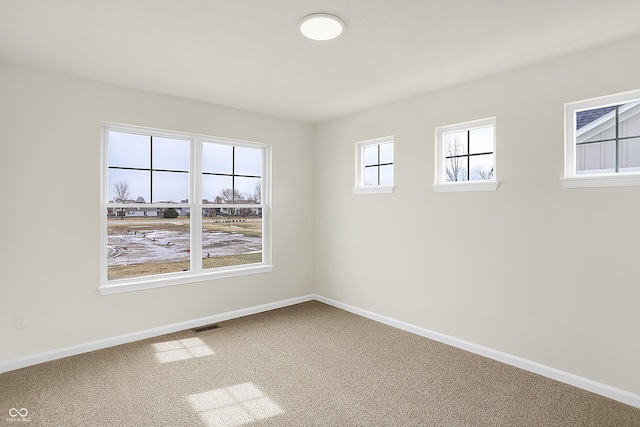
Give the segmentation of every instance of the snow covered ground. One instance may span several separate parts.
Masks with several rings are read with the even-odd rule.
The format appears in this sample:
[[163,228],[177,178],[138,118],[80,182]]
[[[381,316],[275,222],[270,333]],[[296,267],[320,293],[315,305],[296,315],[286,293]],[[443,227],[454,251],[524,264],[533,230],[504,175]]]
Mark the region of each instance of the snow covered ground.
[[[190,242],[188,228],[183,222],[165,222],[150,228],[146,225],[140,225],[125,222],[110,228],[108,239],[108,257],[110,266],[167,261],[187,261],[190,256]],[[232,255],[261,252],[262,248],[262,238],[238,233],[203,231],[203,257],[214,256]]]

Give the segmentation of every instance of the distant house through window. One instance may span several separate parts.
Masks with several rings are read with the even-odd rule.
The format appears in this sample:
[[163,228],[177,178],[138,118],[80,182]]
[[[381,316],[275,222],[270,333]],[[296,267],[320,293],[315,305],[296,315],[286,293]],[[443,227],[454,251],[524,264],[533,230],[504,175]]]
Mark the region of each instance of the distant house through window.
[[640,102],[633,102],[617,105],[576,112],[576,174],[591,174],[629,172],[640,172]]
[[562,182],[566,187],[634,185],[640,185],[640,91],[636,91],[567,104],[565,108],[566,135],[565,140],[565,177]]

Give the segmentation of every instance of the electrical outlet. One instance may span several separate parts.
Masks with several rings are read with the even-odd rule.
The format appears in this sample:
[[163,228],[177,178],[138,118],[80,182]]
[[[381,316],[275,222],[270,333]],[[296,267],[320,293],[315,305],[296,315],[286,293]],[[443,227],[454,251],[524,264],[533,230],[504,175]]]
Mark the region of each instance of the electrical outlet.
[[310,280],[312,279],[312,272],[309,270],[307,270],[305,275],[305,279]]
[[28,316],[26,312],[22,312],[24,313],[20,313],[14,314],[14,329],[20,329],[28,327]]

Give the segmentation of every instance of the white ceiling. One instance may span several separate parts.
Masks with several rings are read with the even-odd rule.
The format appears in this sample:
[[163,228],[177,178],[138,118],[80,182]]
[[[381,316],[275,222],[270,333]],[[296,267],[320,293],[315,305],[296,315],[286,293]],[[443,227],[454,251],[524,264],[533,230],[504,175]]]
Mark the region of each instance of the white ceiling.
[[[314,123],[388,102],[640,34],[640,0],[0,0],[0,59],[142,89]],[[306,40],[298,31],[299,20],[314,11],[338,15],[346,22],[346,32],[336,40],[325,42]]]

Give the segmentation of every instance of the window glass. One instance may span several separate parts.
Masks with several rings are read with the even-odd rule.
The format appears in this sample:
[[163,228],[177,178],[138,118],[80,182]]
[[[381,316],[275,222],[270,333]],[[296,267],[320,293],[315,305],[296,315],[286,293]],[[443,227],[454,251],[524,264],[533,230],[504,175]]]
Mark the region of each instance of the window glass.
[[224,190],[232,188],[232,176],[211,175],[205,174],[202,177],[202,192],[203,198],[207,200],[207,203],[231,203],[230,196],[230,192]]
[[189,140],[183,140],[155,137],[157,138],[153,138],[153,155],[152,159],[153,163],[153,169],[180,171],[187,172],[189,169]]
[[107,208],[107,268],[108,280],[136,278],[147,276],[188,271],[190,267],[190,227],[188,218],[176,212],[174,208],[164,209],[133,207],[124,208]]
[[254,209],[216,208],[208,208],[203,210],[202,248],[203,262],[203,269],[209,269],[244,264],[262,263],[262,211],[259,207]]
[[222,174],[233,174],[233,146],[229,145],[209,143],[205,142],[202,149],[202,166],[203,172]]
[[493,131],[493,127],[488,126],[486,127],[482,127],[469,130],[469,154],[488,153],[493,153],[493,144],[494,138]]
[[378,168],[379,167],[376,166],[372,167],[366,167],[364,170],[364,185],[367,186],[374,186],[378,185]]
[[258,149],[243,147],[235,147],[234,164],[234,174],[239,175],[247,175],[257,177],[261,176],[262,151]]
[[393,163],[393,144],[389,143],[385,143],[387,144],[381,144],[379,145],[380,157],[380,163],[383,164]]
[[[378,139],[362,142],[356,144],[357,167],[356,174],[356,184],[355,193],[388,192],[392,192],[386,187],[393,187],[394,181],[394,170],[393,166],[394,158],[394,148],[393,137],[386,137]],[[381,188],[377,191],[375,187]],[[357,189],[367,189],[362,191]]]
[[492,179],[493,169],[493,154],[470,156],[469,159],[470,180],[488,180]]
[[[494,126],[492,120],[478,121],[476,126],[471,124],[468,128],[459,129],[462,125],[454,125],[444,128],[439,133],[439,137],[440,153],[442,165],[440,178],[441,182],[457,182],[472,181],[495,180],[494,173],[495,168],[494,159],[494,147],[495,143]],[[446,128],[456,128],[455,130],[446,132]],[[487,126],[481,123],[492,123]]]
[[637,116],[637,110],[640,109],[640,102],[633,102],[631,103],[624,104],[619,107],[620,112],[619,125],[619,137],[623,138],[628,137],[636,137],[640,136],[640,120]]
[[118,169],[110,168],[108,173],[109,191],[109,200],[115,203],[126,203],[135,201],[139,199],[143,200],[142,203],[151,201],[150,186],[150,171],[146,170],[138,170]]
[[364,165],[366,166],[377,165],[378,163],[378,145],[370,145],[372,146],[368,146],[364,147]]
[[108,133],[109,143],[108,148],[109,166],[150,169],[150,147],[151,137],[146,135],[142,135],[111,131]]
[[247,177],[235,177],[235,186],[238,191],[239,198],[235,203],[260,203],[261,193],[261,178]]
[[189,174],[180,172],[162,172],[152,171],[152,181],[153,185],[152,190],[152,203],[188,203],[189,183]]
[[389,186],[393,185],[393,165],[384,165],[379,167],[380,186]]
[[575,111],[575,126],[574,130],[575,146],[575,174],[580,175],[607,174],[622,172],[639,172],[640,162],[640,151],[638,145],[638,138],[640,138],[640,102],[630,102]]
[[[263,240],[267,223],[263,216],[266,207],[263,192],[268,177],[264,176],[268,147],[262,145],[209,139],[188,135],[116,125],[105,125],[104,140],[103,188],[104,226],[103,243],[106,247],[103,258],[103,274],[101,292],[113,293],[113,289],[131,290],[189,282],[203,275],[210,278],[270,271],[268,247]],[[191,158],[195,152],[195,163],[203,169],[201,174],[194,174]],[[202,230],[193,230],[194,224],[202,223]]]

